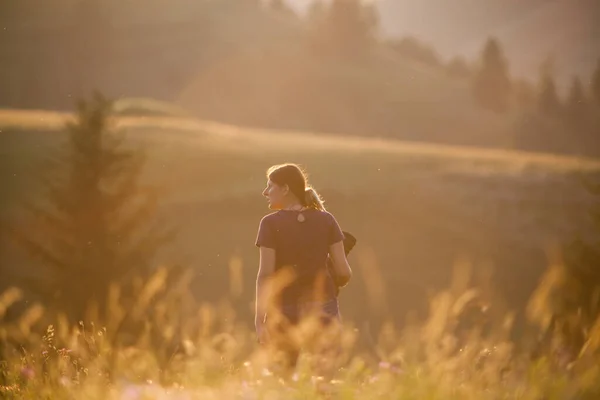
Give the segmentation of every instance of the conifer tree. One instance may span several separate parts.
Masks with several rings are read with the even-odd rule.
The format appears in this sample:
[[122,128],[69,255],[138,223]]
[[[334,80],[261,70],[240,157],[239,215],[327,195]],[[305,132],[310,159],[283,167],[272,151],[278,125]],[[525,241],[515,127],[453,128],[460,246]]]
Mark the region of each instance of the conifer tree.
[[312,27],[311,40],[313,48],[322,55],[348,59],[358,59],[366,55],[375,41],[379,21],[376,10],[373,5],[366,5],[360,0],[333,0],[327,5],[321,1],[313,3],[309,12],[309,16]]
[[565,106],[565,110],[567,123],[578,131],[587,128],[588,112],[588,102],[584,90],[583,85],[580,78],[576,76],[573,78],[567,99]]
[[511,83],[508,68],[508,64],[503,54],[500,43],[494,38],[490,38],[487,42],[484,48],[481,59],[481,65],[476,74],[473,84],[474,95],[478,103],[484,108],[499,113],[506,112],[509,107],[511,92]]
[[538,110],[544,115],[554,117],[560,116],[561,103],[557,91],[556,85],[553,74],[553,69],[551,61],[547,60],[542,66],[541,71],[540,86],[538,96]]
[[96,93],[89,101],[79,101],[75,120],[65,125],[66,140],[48,163],[37,170],[36,177],[43,191],[41,202],[28,201],[23,205],[28,215],[26,224],[12,229],[14,237],[34,263],[36,270],[27,281],[27,287],[42,298],[49,305],[63,311],[72,318],[81,318],[93,301],[100,309],[104,306],[108,288],[113,282],[127,286],[133,278],[146,276],[153,266],[153,259],[159,249],[173,238],[174,231],[167,228],[157,220],[156,213],[160,194],[156,188],[141,184],[141,175],[144,165],[144,153],[127,143],[122,132],[116,129],[111,115],[112,103]]

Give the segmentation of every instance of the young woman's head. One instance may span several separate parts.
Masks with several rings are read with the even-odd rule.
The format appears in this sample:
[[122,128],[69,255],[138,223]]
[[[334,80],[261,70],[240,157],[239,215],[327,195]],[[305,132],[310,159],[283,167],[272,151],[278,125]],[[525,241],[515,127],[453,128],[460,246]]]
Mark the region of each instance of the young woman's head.
[[313,188],[308,185],[306,173],[296,164],[284,164],[273,166],[267,170],[267,186],[262,194],[268,199],[270,208],[275,210],[285,208],[297,204],[310,208],[325,210],[322,200],[317,192]]

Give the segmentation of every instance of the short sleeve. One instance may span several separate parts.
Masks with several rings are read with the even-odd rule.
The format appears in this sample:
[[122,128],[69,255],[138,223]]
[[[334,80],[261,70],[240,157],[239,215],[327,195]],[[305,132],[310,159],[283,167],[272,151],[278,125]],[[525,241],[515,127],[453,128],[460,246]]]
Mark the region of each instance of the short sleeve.
[[337,221],[334,216],[330,213],[331,225],[330,223],[329,245],[342,241],[344,237],[343,233]]
[[258,247],[265,247],[275,249],[276,245],[275,234],[274,230],[270,223],[270,219],[263,217],[260,222],[256,240],[255,245]]

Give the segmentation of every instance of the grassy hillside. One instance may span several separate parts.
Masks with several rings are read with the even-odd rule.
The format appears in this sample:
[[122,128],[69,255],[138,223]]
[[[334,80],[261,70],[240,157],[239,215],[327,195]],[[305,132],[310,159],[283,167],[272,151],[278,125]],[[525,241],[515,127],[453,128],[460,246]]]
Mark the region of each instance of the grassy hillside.
[[370,61],[356,64],[317,58],[306,52],[302,41],[295,40],[292,46],[286,40],[237,52],[197,72],[173,101],[204,118],[242,125],[292,130],[324,131],[347,135],[388,137],[397,139],[510,148],[514,146],[510,117],[501,117],[479,109],[472,99],[468,81],[451,79],[441,71],[400,57],[390,49],[378,48]]
[[[162,184],[166,194],[161,213],[181,229],[180,239],[168,253],[196,268],[195,292],[199,299],[214,300],[228,295],[229,264],[233,257],[239,257],[243,265],[244,292],[237,305],[244,318],[249,318],[257,256],[253,243],[260,218],[269,210],[260,194],[265,183],[264,170],[273,163],[291,161],[306,165],[314,184],[326,198],[329,209],[335,213],[343,227],[358,237],[360,243],[350,259],[358,277],[342,294],[345,316],[360,322],[376,318],[380,311],[400,319],[410,310],[425,311],[428,290],[447,285],[455,262],[468,259],[481,279],[485,278],[489,268],[493,268],[493,283],[489,289],[509,298],[509,307],[521,306],[547,262],[545,251],[556,241],[570,237],[574,231],[586,229],[589,200],[579,181],[580,176],[592,177],[600,175],[600,163],[596,161],[547,155],[409,143],[385,140],[250,129],[191,119],[128,116],[118,122],[127,130],[132,144],[145,146],[150,155],[145,179]],[[3,188],[2,217],[17,221],[19,217],[18,201],[25,196],[36,196],[36,188],[29,185],[28,176],[39,157],[54,149],[63,135],[56,130],[67,115],[45,112],[2,111],[0,115],[0,178]],[[12,271],[23,271],[17,255],[6,252],[4,265]]]
[[158,1],[141,7],[139,2],[106,2],[103,9],[112,23],[104,27],[102,18],[91,20],[96,24],[86,30],[86,19],[77,20],[80,25],[72,24],[76,9],[66,0],[55,8],[44,8],[28,17],[25,7],[5,24],[10,28],[0,38],[0,43],[5,55],[0,66],[0,107],[65,110],[70,109],[74,98],[97,88],[110,97],[150,97],[182,106],[197,117],[239,125],[294,130],[306,130],[454,144],[513,147],[513,138],[507,120],[479,110],[472,101],[467,82],[450,78],[444,72],[403,58],[388,49],[375,49],[371,58],[362,62],[349,62],[319,57],[309,50],[307,22],[278,15],[244,1],[237,0],[197,2],[182,0],[167,3]]

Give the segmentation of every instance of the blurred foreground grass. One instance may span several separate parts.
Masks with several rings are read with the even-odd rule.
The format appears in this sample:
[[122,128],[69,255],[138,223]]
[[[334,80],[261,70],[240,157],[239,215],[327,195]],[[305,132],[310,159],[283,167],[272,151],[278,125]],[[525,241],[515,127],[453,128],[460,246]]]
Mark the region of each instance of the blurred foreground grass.
[[[521,349],[520,354],[508,339],[511,317],[507,315],[500,327],[484,336],[476,323],[461,331],[456,329],[456,316],[473,295],[474,288],[458,293],[451,288],[432,297],[429,317],[420,324],[409,324],[399,331],[390,323],[382,326],[369,351],[360,351],[356,345],[358,336],[365,333],[346,323],[337,341],[343,350],[336,359],[334,375],[326,379],[315,372],[310,355],[303,355],[297,374],[285,382],[268,368],[266,352],[258,347],[249,327],[236,322],[233,310],[228,304],[195,304],[188,295],[185,273],[179,280],[171,281],[167,270],[160,268],[128,301],[115,285],[106,307],[91,307],[85,321],[71,326],[62,315],[48,312],[39,304],[33,305],[12,322],[0,322],[0,397],[6,399],[296,399],[317,398],[372,399],[596,399],[600,392],[600,365],[597,355],[588,354],[565,362],[558,348],[550,346],[534,355]],[[0,296],[0,321],[9,309],[24,297],[18,288],[11,288]]]

